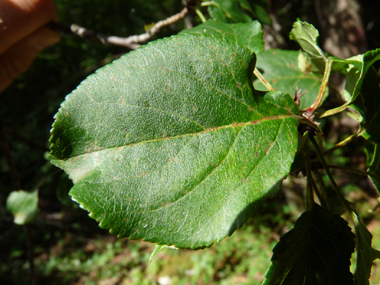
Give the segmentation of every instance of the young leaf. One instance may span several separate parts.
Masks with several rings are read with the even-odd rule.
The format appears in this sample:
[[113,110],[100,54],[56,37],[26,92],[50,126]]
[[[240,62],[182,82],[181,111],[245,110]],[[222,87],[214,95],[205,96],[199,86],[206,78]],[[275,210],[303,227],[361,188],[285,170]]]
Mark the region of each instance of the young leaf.
[[31,192],[20,190],[11,192],[7,199],[6,205],[8,210],[13,214],[14,218],[14,223],[21,225],[24,225],[33,222],[37,215],[39,210],[38,207],[38,190]]
[[313,25],[298,20],[293,24],[293,28],[290,34],[290,39],[298,42],[302,49],[304,51],[313,59],[317,59],[323,62],[327,61],[327,59],[323,52],[319,47],[317,43],[317,40],[319,36],[318,30],[313,27]]
[[355,98],[351,104],[359,113],[363,119],[361,123],[362,136],[366,139],[377,144],[380,144],[380,94],[379,79],[376,73],[372,67],[367,72],[360,90],[360,95]]
[[368,170],[369,174],[369,177],[373,183],[375,187],[378,191],[380,194],[380,178],[379,180],[380,174],[380,149],[378,146],[378,144],[376,144],[374,148],[373,157]]
[[380,59],[380,49],[370,51],[365,54],[354,57],[347,60],[350,64],[347,70],[347,83],[345,88],[348,94],[351,94],[349,102],[359,113],[362,117],[361,127],[364,132],[362,132],[362,136],[371,142],[380,143],[380,96],[379,79],[375,71],[372,66],[376,61]]
[[273,250],[272,263],[266,274],[266,279],[263,284],[265,285],[274,284],[284,285],[291,284],[323,284],[346,285],[353,284],[353,277],[350,271],[350,258],[355,246],[354,235],[344,219],[337,215],[332,214],[315,203],[312,209],[303,213],[297,221],[293,229],[281,237],[279,242]]
[[56,116],[52,131],[51,142],[52,163],[65,170],[74,182],[70,195],[99,222],[101,227],[109,229],[120,237],[129,237],[184,248],[204,248],[231,234],[249,218],[257,213],[277,191],[282,180],[288,173],[297,148],[298,109],[290,96],[280,92],[256,93],[252,85],[255,56],[251,51],[232,43],[210,36],[184,34],[151,43],[130,53],[98,71],[87,79],[67,97]]
[[355,273],[355,284],[360,285],[369,284],[369,280],[371,273],[372,264],[374,260],[380,257],[380,252],[372,248],[371,243],[372,245],[372,235],[365,226],[364,224],[357,219],[358,223],[355,224],[356,238],[357,260],[357,265]]
[[213,20],[210,20],[191,29],[186,29],[181,32],[182,33],[200,34],[211,35],[222,38],[236,44],[244,47],[257,54],[263,50],[264,46],[263,38],[263,34],[261,25],[258,21],[254,21],[250,23],[241,23],[233,24],[225,23]]
[[[298,51],[290,51],[274,49],[269,49],[261,52],[258,56],[256,67],[264,71],[264,77],[276,90],[280,90],[289,94],[293,95],[296,87],[301,88],[308,91],[305,95],[301,97],[301,102],[300,109],[306,108],[313,104],[318,94],[322,79],[322,75],[310,73],[305,73],[300,70],[297,65],[298,55]],[[261,90],[267,90],[258,79],[254,83],[255,88]],[[328,88],[326,88],[325,94],[328,95]]]
[[375,49],[377,50],[369,51],[363,55],[358,55],[354,57],[347,59],[346,62],[351,65],[347,68],[347,84],[345,88],[351,95],[351,102],[354,102],[361,93],[361,89],[368,71],[369,71],[374,63],[378,60],[380,60],[380,49]]
[[153,259],[154,259],[161,249],[165,248],[176,249],[177,249],[176,247],[172,246],[160,245],[156,245],[154,248],[153,252],[151,254],[149,259],[149,263],[151,263]]
[[246,0],[212,0],[213,4],[208,7],[209,13],[213,20],[217,20],[223,22],[248,23],[252,21],[252,19],[245,11],[253,13],[250,3]]

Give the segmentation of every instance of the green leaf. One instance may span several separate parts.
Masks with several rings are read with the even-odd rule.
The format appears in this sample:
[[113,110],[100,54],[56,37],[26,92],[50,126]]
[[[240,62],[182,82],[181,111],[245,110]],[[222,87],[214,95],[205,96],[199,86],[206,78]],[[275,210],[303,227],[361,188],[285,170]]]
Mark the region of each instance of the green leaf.
[[379,180],[380,174],[380,149],[378,146],[378,144],[376,144],[374,148],[374,150],[372,160],[370,164],[370,166],[368,170],[370,180],[372,181],[375,187],[378,191],[380,194],[380,178]]
[[257,213],[277,191],[282,180],[288,173],[297,148],[298,109],[290,96],[280,92],[256,93],[252,86],[252,80],[255,58],[251,51],[232,43],[211,36],[183,34],[148,44],[97,71],[68,96],[56,116],[52,131],[51,142],[52,163],[65,170],[74,182],[70,195],[99,222],[101,227],[109,229],[120,237],[129,237],[184,248],[201,248],[209,246],[231,234],[249,218]]
[[305,22],[298,20],[293,24],[293,28],[290,34],[290,39],[298,42],[304,52],[305,51],[312,59],[316,59],[323,62],[328,61],[322,50],[318,46],[317,42],[319,35],[318,30],[314,28],[314,26]]
[[369,284],[369,279],[371,275],[372,264],[375,259],[379,258],[380,252],[372,248],[371,243],[372,245],[372,235],[361,221],[356,217],[358,222],[355,224],[356,238],[357,260],[357,265],[355,273],[355,284],[360,285]]
[[347,71],[347,83],[345,88],[351,96],[350,104],[357,110],[362,117],[361,128],[363,132],[361,133],[363,137],[372,142],[380,143],[380,94],[379,79],[375,71],[372,66],[376,61],[380,59],[380,49],[367,52],[366,54],[357,56],[349,59],[350,65]]
[[191,29],[186,29],[181,32],[182,33],[212,35],[216,37],[220,37],[226,40],[236,44],[244,47],[257,54],[262,51],[264,47],[263,34],[261,25],[258,21],[254,21],[250,23],[241,23],[233,24],[225,23],[213,20],[210,20]]
[[261,23],[269,25],[273,22],[272,21],[269,15],[266,11],[267,3],[267,1],[265,0],[258,1],[256,0],[255,2],[251,1],[250,3],[252,7],[252,13],[255,19],[259,20]]
[[160,245],[156,245],[154,248],[153,252],[151,254],[149,259],[149,263],[151,263],[153,259],[154,259],[161,249],[166,248],[174,249],[178,250],[179,249],[173,246]]
[[367,73],[363,81],[363,84],[360,91],[360,95],[356,97],[350,105],[355,108],[363,118],[361,124],[360,123],[362,133],[361,134],[364,138],[372,142],[379,144],[380,142],[380,94],[379,79],[375,72],[372,67]]
[[211,5],[207,8],[212,19],[217,20],[223,22],[247,23],[252,21],[252,19],[246,12],[254,13],[250,4],[247,0],[212,0],[213,5]]
[[7,199],[6,205],[8,210],[13,214],[14,218],[14,223],[21,225],[29,224],[29,223],[33,222],[37,215],[39,210],[38,207],[38,190],[31,192],[24,191],[20,190],[11,192]]
[[355,246],[354,235],[344,219],[337,215],[332,214],[315,203],[312,209],[303,213],[297,221],[293,229],[281,237],[279,242],[273,250],[272,263],[266,274],[266,279],[263,284],[265,285],[274,284],[282,285],[291,284],[302,284],[306,285],[313,284],[324,284],[344,285],[353,284],[353,277],[349,270],[350,268],[350,258]]
[[369,51],[363,55],[358,55],[354,57],[350,58],[346,60],[350,65],[348,70],[346,90],[351,94],[351,102],[354,102],[361,93],[361,90],[367,73],[371,68],[374,63],[378,60],[380,60],[380,49],[375,49],[377,50]]
[[[300,108],[303,109],[312,105],[317,97],[322,80],[322,75],[310,73],[305,73],[300,70],[297,65],[299,52],[297,51],[290,51],[275,49],[269,49],[261,52],[258,56],[258,60],[256,66],[258,69],[263,70],[265,79],[277,90],[293,95],[296,87],[309,91],[301,98],[301,103]],[[257,79],[254,83],[254,88],[261,90],[266,90],[265,86]],[[328,88],[326,88],[325,97],[328,95]]]

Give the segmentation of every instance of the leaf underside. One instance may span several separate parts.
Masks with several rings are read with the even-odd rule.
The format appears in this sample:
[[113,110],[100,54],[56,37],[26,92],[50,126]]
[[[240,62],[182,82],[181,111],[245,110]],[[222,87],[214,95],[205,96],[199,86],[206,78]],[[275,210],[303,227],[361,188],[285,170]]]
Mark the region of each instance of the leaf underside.
[[290,96],[280,92],[257,93],[252,87],[252,75],[256,57],[250,50],[211,36],[182,34],[171,38],[156,41],[134,51],[98,71],[87,79],[67,97],[56,116],[52,129],[51,144],[52,163],[65,170],[75,184],[69,194],[99,222],[102,228],[106,228],[120,237],[129,237],[182,248],[200,248],[207,247],[231,234],[249,218],[257,213],[276,193],[284,176],[288,174],[297,146],[298,109]]

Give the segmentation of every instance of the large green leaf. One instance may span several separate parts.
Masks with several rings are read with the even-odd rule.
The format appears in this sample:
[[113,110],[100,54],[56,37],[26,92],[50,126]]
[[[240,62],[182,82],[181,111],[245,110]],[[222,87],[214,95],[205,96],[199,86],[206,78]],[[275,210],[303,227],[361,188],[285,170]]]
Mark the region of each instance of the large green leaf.
[[246,23],[251,22],[252,20],[251,16],[258,20],[264,24],[271,24],[271,19],[266,10],[266,0],[257,1],[237,0],[212,0],[210,5],[208,9],[211,17],[215,20],[223,22],[233,22],[237,23],[241,22]]
[[311,284],[336,285],[346,285],[353,284],[353,277],[350,271],[350,258],[355,246],[354,235],[344,219],[337,215],[332,214],[315,203],[312,209],[303,213],[298,219],[293,229],[281,237],[279,242],[273,250],[272,263],[266,274],[266,279],[263,284],[266,285],[278,284],[285,285],[302,284],[307,285]]
[[[270,49],[261,52],[258,56],[256,67],[264,71],[264,77],[276,90],[280,90],[289,94],[294,94],[296,87],[309,91],[301,98],[301,103],[300,108],[306,108],[312,105],[317,97],[322,80],[322,75],[311,73],[305,73],[300,70],[297,65],[299,52],[297,51],[290,51],[275,49]],[[266,90],[265,86],[257,79],[254,83],[255,88],[261,90]],[[328,88],[326,88],[326,94],[328,94]]]
[[359,219],[356,215],[357,221],[355,225],[356,237],[357,261],[357,265],[355,273],[355,284],[360,285],[369,284],[369,279],[371,275],[372,264],[375,259],[380,258],[380,252],[372,248],[372,235],[365,226]]
[[250,217],[258,212],[277,191],[283,178],[288,173],[297,148],[298,109],[290,96],[280,92],[256,93],[252,85],[255,57],[250,50],[211,36],[185,34],[151,43],[130,53],[98,71],[87,79],[67,97],[56,116],[52,131],[51,145],[52,162],[67,172],[75,184],[69,194],[99,222],[101,227],[109,229],[120,237],[130,237],[183,248],[200,248],[209,246],[232,233]]
[[244,47],[257,54],[262,51],[264,47],[263,34],[261,25],[258,21],[254,21],[249,23],[239,23],[235,24],[225,23],[213,20],[210,20],[191,29],[186,29],[181,32],[182,33],[200,34],[211,35],[222,38],[236,44]]
[[14,191],[10,193],[7,199],[6,205],[8,210],[13,214],[14,218],[14,223],[21,225],[29,224],[29,223],[33,222],[37,215],[39,211],[38,206],[38,190],[31,192],[21,190],[17,191]]

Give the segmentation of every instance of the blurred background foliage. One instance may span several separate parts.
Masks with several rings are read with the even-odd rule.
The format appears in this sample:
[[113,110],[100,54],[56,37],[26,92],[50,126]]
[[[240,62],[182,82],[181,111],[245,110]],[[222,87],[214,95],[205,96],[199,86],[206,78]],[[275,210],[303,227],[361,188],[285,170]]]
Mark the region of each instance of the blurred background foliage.
[[[288,179],[277,196],[261,214],[250,221],[230,238],[226,239],[209,249],[194,252],[163,249],[149,265],[149,257],[154,245],[138,241],[118,240],[103,229],[71,200],[67,194],[72,184],[65,174],[48,162],[49,134],[54,115],[67,94],[71,92],[84,78],[100,67],[130,51],[125,48],[107,45],[70,35],[62,35],[61,42],[43,52],[28,71],[17,79],[0,97],[0,284],[30,284],[27,244],[30,242],[35,262],[37,276],[40,284],[260,284],[270,263],[271,251],[280,236],[292,228],[295,221],[303,209],[303,179]],[[343,0],[330,2],[347,4],[344,16],[337,8],[326,11],[323,7],[329,7],[324,0],[256,0],[271,18],[272,23],[263,27],[267,47],[298,49],[297,45],[287,39],[293,22],[298,18],[311,23],[320,30],[322,46],[329,52],[337,56],[355,55],[355,51],[361,52],[380,47],[380,1],[360,0]],[[144,33],[144,27],[179,12],[183,7],[181,0],[113,0],[109,1],[93,0],[55,0],[59,15],[59,22],[69,25],[75,23],[103,34],[125,36]],[[351,201],[356,201],[356,205],[374,236],[374,248],[380,248],[379,210],[371,212],[376,204],[377,193],[368,179],[335,171],[339,184]],[[34,224],[26,228],[14,224],[12,216],[6,209],[6,200],[10,192],[19,189],[30,190],[39,189],[39,204],[40,212]],[[322,121],[328,148],[357,130],[355,122],[344,115]],[[366,168],[366,156],[362,148],[354,142],[336,152],[331,158],[336,165]],[[156,38],[166,37],[177,33],[185,27],[181,20],[176,24],[163,28]],[[327,102],[329,108],[342,103],[338,95]],[[372,281],[378,283],[380,279],[379,267],[374,266]],[[332,28],[324,22],[325,17],[335,17],[337,24]],[[193,11],[189,16],[194,25],[200,24]],[[338,31],[331,34],[330,29],[343,29],[343,33]],[[202,7],[202,12],[207,16],[207,9]]]

